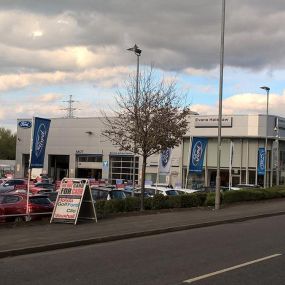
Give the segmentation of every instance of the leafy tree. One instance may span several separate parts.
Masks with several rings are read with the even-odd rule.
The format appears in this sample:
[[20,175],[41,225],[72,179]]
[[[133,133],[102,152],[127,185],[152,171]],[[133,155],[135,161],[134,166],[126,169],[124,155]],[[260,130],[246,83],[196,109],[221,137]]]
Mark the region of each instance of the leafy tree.
[[168,148],[172,148],[179,145],[188,128],[187,117],[190,113],[188,106],[183,106],[182,99],[184,97],[177,93],[177,85],[175,81],[167,81],[156,76],[151,68],[150,71],[143,74],[139,77],[139,87],[138,94],[136,94],[136,76],[130,76],[125,84],[125,88],[118,90],[117,99],[118,110],[113,110],[115,116],[104,116],[105,129],[102,134],[113,142],[113,144],[119,146],[121,150],[129,151],[142,156],[141,191],[141,210],[144,210],[144,195],[145,175],[147,158],[152,155]]
[[15,159],[16,147],[16,134],[12,134],[11,130],[3,128],[0,128],[0,159],[14,160]]

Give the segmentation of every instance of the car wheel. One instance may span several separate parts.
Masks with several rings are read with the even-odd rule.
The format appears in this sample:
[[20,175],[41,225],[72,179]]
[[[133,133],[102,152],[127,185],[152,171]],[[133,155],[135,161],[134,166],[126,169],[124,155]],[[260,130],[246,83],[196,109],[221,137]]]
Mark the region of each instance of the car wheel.
[[25,217],[19,216],[18,216],[14,218],[14,222],[16,223],[20,223],[24,221],[25,221]]

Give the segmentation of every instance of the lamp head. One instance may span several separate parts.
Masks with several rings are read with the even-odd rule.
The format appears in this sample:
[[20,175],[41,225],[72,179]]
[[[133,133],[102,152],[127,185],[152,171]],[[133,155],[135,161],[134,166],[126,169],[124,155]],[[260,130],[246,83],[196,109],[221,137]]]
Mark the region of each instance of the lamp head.
[[138,56],[140,56],[142,51],[143,50],[139,49],[139,48],[135,43],[134,47],[128,49],[126,50],[132,51]]
[[266,90],[268,93],[270,90],[270,88],[266,86],[263,86],[259,88]]

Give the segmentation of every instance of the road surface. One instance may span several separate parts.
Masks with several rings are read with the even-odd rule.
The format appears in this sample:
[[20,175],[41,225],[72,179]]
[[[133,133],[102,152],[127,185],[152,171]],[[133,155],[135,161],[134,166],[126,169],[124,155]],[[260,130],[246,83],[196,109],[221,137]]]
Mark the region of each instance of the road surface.
[[160,235],[119,241],[50,252],[0,259],[1,284],[5,285],[26,284],[54,284],[67,285],[76,284],[117,285],[123,284],[138,285],[142,284],[153,285],[195,284],[200,285],[241,284],[252,285],[285,284],[285,216],[274,217],[196,229]]

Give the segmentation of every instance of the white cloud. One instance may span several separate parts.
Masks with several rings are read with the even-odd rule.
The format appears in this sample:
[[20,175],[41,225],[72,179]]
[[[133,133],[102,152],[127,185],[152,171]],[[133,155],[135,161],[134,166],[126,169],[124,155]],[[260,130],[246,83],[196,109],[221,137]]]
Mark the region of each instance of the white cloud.
[[[223,114],[266,114],[266,108],[267,96],[263,94],[247,93],[237,94],[227,98],[223,99]],[[269,114],[284,116],[285,92],[281,95],[277,94],[270,94],[269,99]],[[192,110],[197,112],[200,114],[218,114],[218,102],[215,106],[204,104],[194,104],[191,108]]]
[[61,99],[65,96],[62,94],[52,93],[49,93],[41,95],[36,99],[39,100],[40,102],[47,103],[57,101],[60,99]]
[[26,73],[14,74],[0,75],[0,91],[5,91],[11,89],[18,89],[26,87],[32,85],[48,85],[65,83],[84,82],[91,82],[97,86],[112,88],[117,86],[127,74],[129,74],[130,70],[128,67],[119,66],[112,68],[106,68],[90,69],[82,71],[74,72],[59,72],[61,71],[46,73]]

